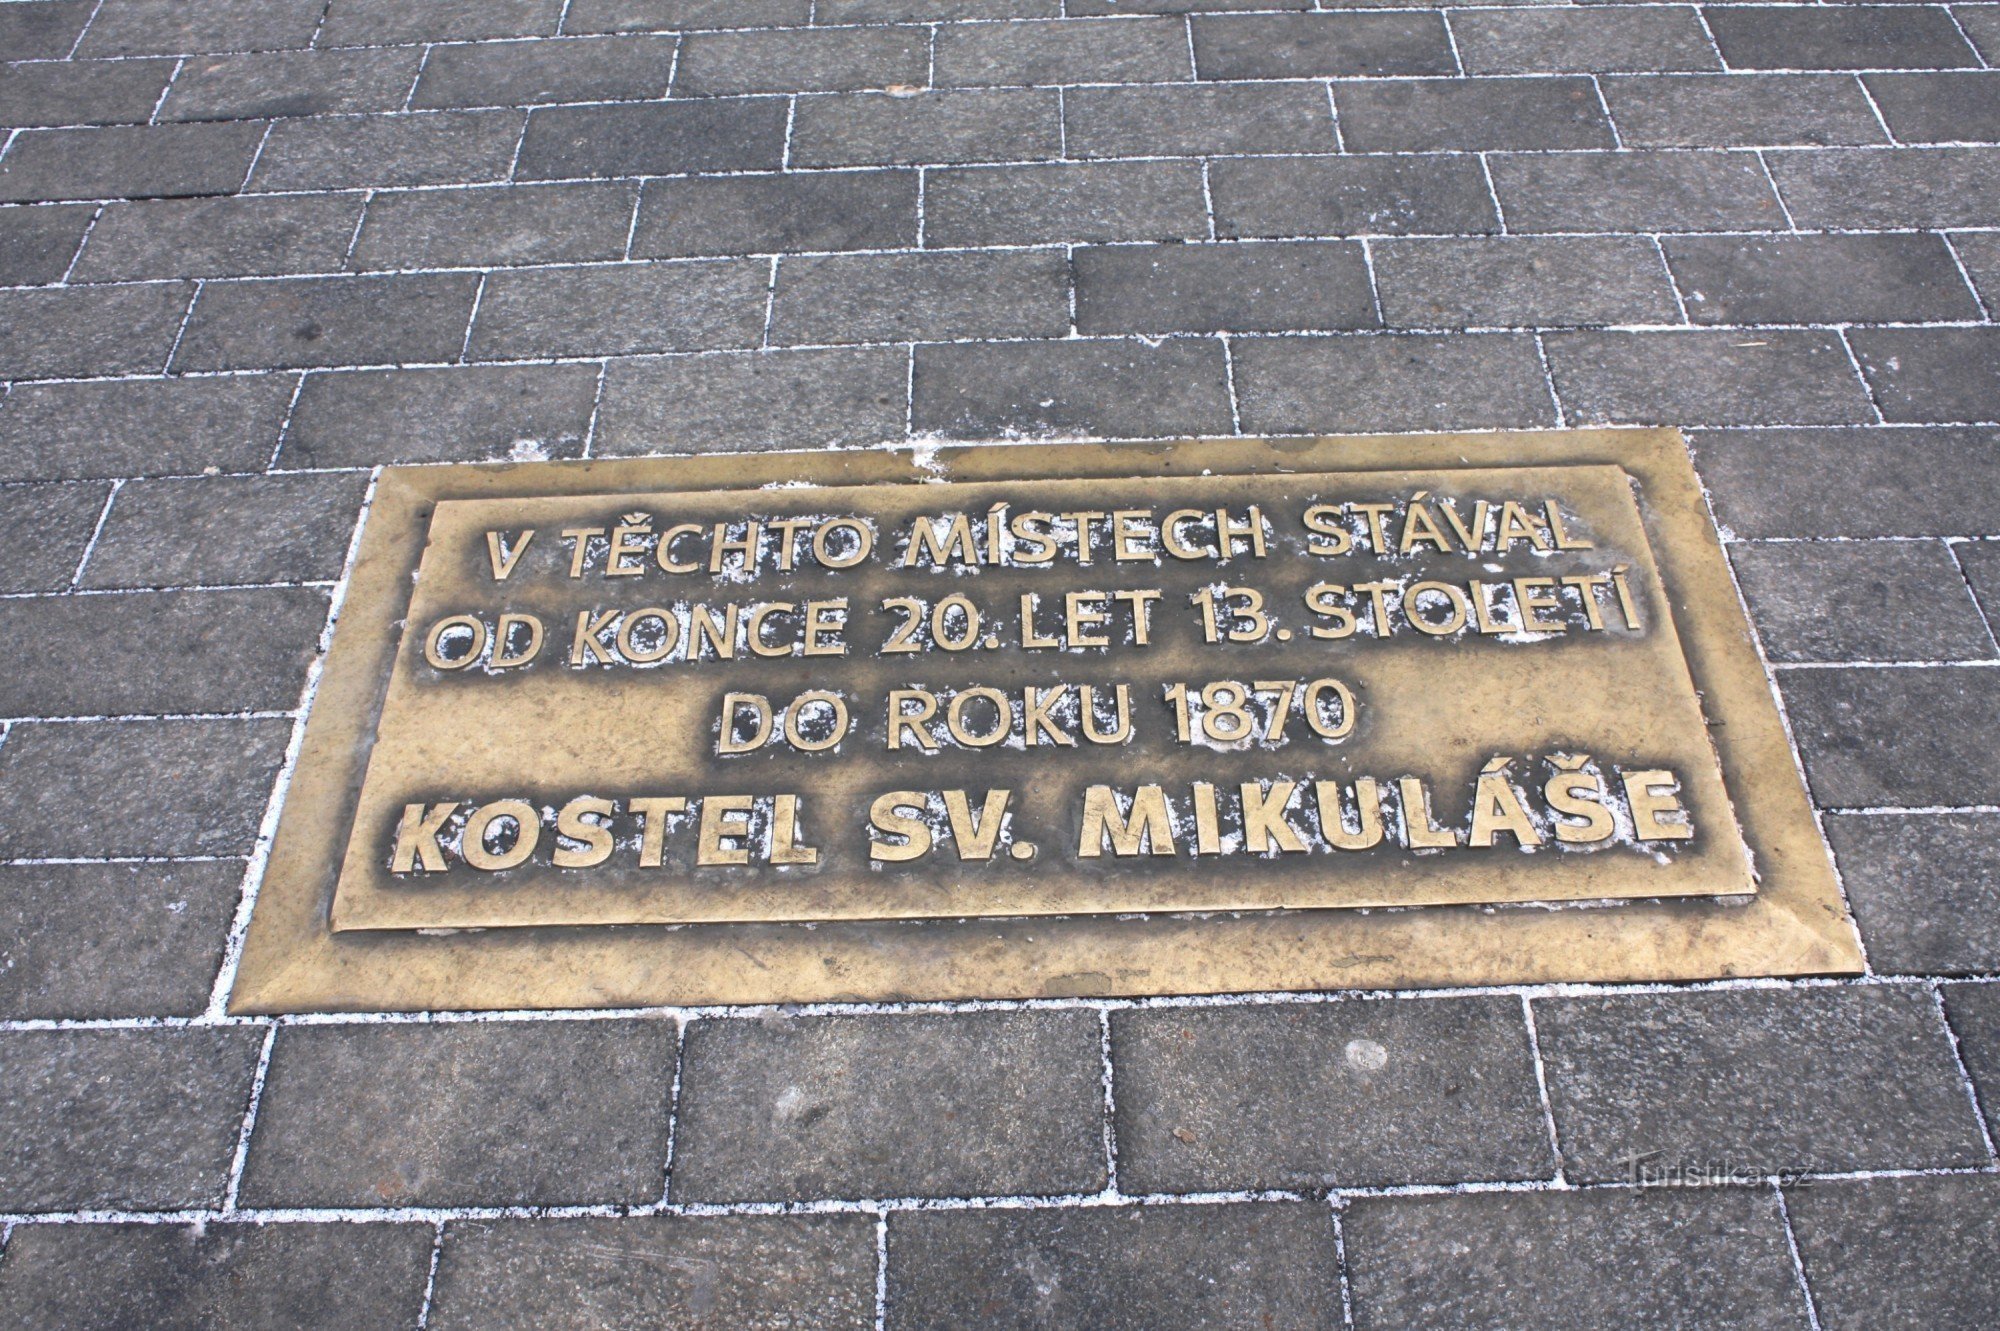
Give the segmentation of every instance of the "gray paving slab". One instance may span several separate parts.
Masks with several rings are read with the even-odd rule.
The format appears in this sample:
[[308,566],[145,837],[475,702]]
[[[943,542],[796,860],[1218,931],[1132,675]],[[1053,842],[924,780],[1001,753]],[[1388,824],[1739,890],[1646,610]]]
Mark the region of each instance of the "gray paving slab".
[[[0,1032],[8,1074],[0,1088],[0,1205],[12,1212],[88,1210],[166,1210],[217,1206],[223,1195],[266,1032],[253,1026],[228,1028],[33,1030]],[[12,1283],[14,1255],[10,1250],[1,1290]]]
[[157,373],[164,369],[177,338],[194,289],[188,284],[169,282],[130,286],[61,288],[0,291],[0,375],[17,379],[60,378]]
[[903,437],[911,354],[900,346],[731,353],[704,356],[621,359],[607,368],[594,450],[600,456],[689,453],[723,450],[868,445]]
[[590,424],[600,372],[592,363],[512,366],[473,366],[312,374],[307,376],[277,459],[287,468],[369,467],[377,464],[567,458],[579,456]]
[[687,1030],[670,1196],[689,1202],[722,1198],[788,1202],[847,1198],[1088,1193],[1104,1186],[1102,1071],[1098,1017],[1087,1011],[697,1021]]
[[10,285],[41,285],[61,281],[74,259],[97,212],[90,204],[0,209],[0,281]]
[[423,1223],[263,1225],[232,1223],[203,1225],[167,1224],[28,1225],[14,1231],[0,1278],[0,1325],[102,1331],[141,1326],[161,1331],[198,1331],[221,1326],[287,1326],[303,1331],[344,1331],[348,1328],[410,1324],[420,1315],[433,1238],[432,1227]]
[[[0,856],[29,858],[231,856],[249,853],[292,728],[289,719],[171,719],[13,725],[0,748]],[[175,792],[171,801],[159,798],[163,789]]]
[[281,1031],[273,1052],[242,1182],[246,1203],[261,1206],[392,1207],[402,1205],[471,1205],[503,1197],[513,1206],[648,1202],[657,1199],[664,1181],[675,1042],[673,1023],[661,1020],[608,1020],[570,1023],[500,1022],[292,1027]]
[[1785,674],[1781,686],[1814,796],[1823,806],[1848,808],[1960,806],[2000,802],[2000,756],[1985,742],[1980,729],[2000,690],[2000,666],[1974,665],[1796,671]]
[[890,1221],[888,1239],[888,1327],[903,1331],[914,1328],[1088,1326],[1109,1331],[1247,1326],[1328,1329],[1339,1323],[1332,1212],[1311,1203],[1237,1203],[1213,1205],[898,1213]]
[[1556,1170],[1520,1001],[1502,998],[1366,1002],[1120,1012],[1111,1021],[1120,1186],[1139,1194],[1274,1189],[1312,1191],[1453,1181],[1551,1178]]
[[1959,1042],[1960,1057],[1974,1084],[1975,1094],[1991,1135],[2000,1127],[2000,985],[1990,982],[1950,985],[1942,989],[1949,1023]]
[[1730,550],[1737,577],[1758,626],[1768,660],[1785,662],[1992,660],[1997,645],[1950,550],[1942,542],[1796,542],[1737,545]]
[[170,863],[97,863],[0,865],[0,1017],[7,1019],[72,1019],[197,1016],[206,1008],[241,892],[246,866],[232,859]]
[[1981,813],[1935,814],[1881,814],[1828,815],[1824,825],[1842,875],[1843,886],[1876,970],[1890,974],[1958,974],[1990,972],[2000,966],[2000,932],[1991,925],[2000,896],[2000,816]]
[[1932,994],[1921,985],[1790,991],[1748,990],[1537,1000],[1534,1005],[1549,1091],[1568,1176],[1574,1181],[1738,1181],[1804,1170],[1827,1171],[1972,1166],[1989,1159]]
[[61,591],[71,585],[112,491],[102,483],[18,486],[0,489],[0,593]]
[[267,196],[124,202],[108,205],[97,219],[71,275],[78,282],[118,282],[168,278],[206,278],[340,273],[366,201],[361,193]]
[[92,588],[209,586],[335,580],[341,573],[368,477],[357,473],[315,475],[138,480],[123,486],[107,513],[77,585]]
[[703,257],[748,254],[866,250],[905,250],[914,248],[920,224],[918,172],[910,170],[855,170],[783,174],[695,177],[648,182],[630,238],[632,257]]
[[810,1327],[862,1331],[875,1325],[876,1221],[866,1215],[789,1215],[783,1216],[599,1218],[453,1222],[445,1230],[427,1327],[470,1328],[528,1321],[551,1330],[662,1326]]
[[1444,1326],[1478,1328],[1638,1325],[1723,1327],[1799,1331],[1812,1323],[1791,1265],[1782,1215],[1771,1191],[1744,1189],[1497,1193],[1358,1200],[1342,1213],[1355,1327]]
[[295,703],[326,616],[327,593],[314,588],[257,588],[207,591],[143,591],[126,594],[0,598],[0,651],[17,664],[0,679],[0,715],[15,717],[184,714],[282,710]]
[[2000,1280],[1987,1256],[2000,1242],[2000,1181],[1987,1175],[1876,1179],[1826,1182],[1787,1190],[1787,1208],[1806,1274],[1813,1290],[1819,1324],[1826,1331],[1897,1325],[1971,1331],[1990,1323],[1994,1307],[2000,1307]]
[[[1698,469],[1707,483],[1721,524],[1740,537],[1972,536],[2000,529],[2000,485],[1987,459],[2000,457],[2000,431],[1956,428],[1862,427],[1818,430],[1790,429],[1702,431],[1691,436]],[[1842,478],[1839,486],[1799,486],[1792,477],[1831,468]]]
[[270,457],[297,386],[295,375],[265,375],[207,379],[153,379],[16,386],[0,406],[0,479],[21,480],[173,475],[260,470]]

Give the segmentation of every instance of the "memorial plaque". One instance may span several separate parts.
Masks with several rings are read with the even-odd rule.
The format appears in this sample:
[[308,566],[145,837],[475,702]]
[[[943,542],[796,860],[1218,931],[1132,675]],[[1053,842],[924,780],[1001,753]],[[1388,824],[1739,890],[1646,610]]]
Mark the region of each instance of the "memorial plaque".
[[1852,970],[1859,957],[1683,445],[1666,431],[1562,434],[736,457],[385,472],[238,974],[239,1008],[567,1005],[1186,991]]

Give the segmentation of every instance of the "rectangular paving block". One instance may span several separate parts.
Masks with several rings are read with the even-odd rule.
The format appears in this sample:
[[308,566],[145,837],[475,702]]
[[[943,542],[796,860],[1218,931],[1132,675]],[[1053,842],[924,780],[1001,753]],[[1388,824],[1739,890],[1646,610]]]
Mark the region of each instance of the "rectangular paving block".
[[2000,965],[2000,815],[1989,813],[1951,814],[1835,814],[1823,820],[1840,869],[1846,896],[1859,924],[1873,969],[1886,974],[1984,974]]
[[105,484],[63,484],[17,486],[0,489],[0,593],[59,591],[69,586],[95,533],[111,490]]
[[919,173],[907,170],[863,170],[704,177],[653,181],[647,183],[630,243],[633,257],[689,257],[915,247],[919,223]]
[[133,286],[29,289],[0,292],[0,378],[25,379],[156,373],[164,368],[194,291],[189,283],[159,283]]
[[114,203],[104,208],[71,274],[74,281],[126,281],[183,277],[280,276],[340,272],[362,213],[363,196],[359,193],[268,197],[246,196]]
[[1209,176],[1217,233],[1226,238],[1489,233],[1499,229],[1493,201],[1479,160],[1468,155],[1434,155],[1302,158],[1281,160],[1220,160],[1211,165]]
[[1333,94],[1344,141],[1350,151],[1401,151],[1565,150],[1614,147],[1616,140],[1591,80],[1577,76],[1464,80],[1387,80],[1338,84]]
[[1513,997],[1156,1009],[1115,1013],[1111,1021],[1120,1189],[1136,1194],[1275,1189],[1314,1191],[1346,1187],[1552,1177],[1555,1167],[1520,1002]]
[[530,112],[525,135],[520,139],[516,178],[522,180],[623,177],[700,171],[777,169],[783,161],[788,109],[784,98],[749,98],[694,102],[539,108]]
[[0,1280],[0,1321],[19,1326],[146,1327],[156,1331],[195,1331],[218,1326],[285,1326],[304,1331],[343,1331],[352,1327],[414,1324],[422,1305],[434,1230],[426,1223],[288,1223],[268,1225],[211,1222],[206,1224],[28,1225],[15,1230],[8,1245],[7,1276]]
[[0,404],[0,478],[12,480],[195,474],[210,468],[225,472],[261,470],[277,445],[280,426],[296,389],[296,375],[270,375],[204,379],[164,379],[16,386]]
[[317,367],[457,359],[464,341],[480,280],[473,273],[268,279],[209,283],[203,287],[174,357],[176,371]]
[[[2000,432],[1963,428],[1865,427],[1849,429],[1717,431],[1692,436],[1697,465],[1708,485],[1719,522],[1738,537],[1893,536],[1981,535],[2000,526],[2000,484],[1989,461],[2000,461]],[[1841,476],[1840,486],[1801,486],[1795,477],[1829,470]]]
[[1387,13],[1348,13],[1204,15],[1190,22],[1197,74],[1204,79],[1312,78],[1450,74],[1457,70],[1450,38],[1441,15],[1415,12]]
[[250,851],[292,728],[290,720],[276,718],[137,721],[12,725],[0,747],[0,856],[38,858],[244,855]]
[[924,213],[926,244],[936,246],[1195,239],[1209,235],[1200,166],[1191,162],[1098,162],[1083,164],[933,170],[928,174]]
[[253,191],[288,191],[401,187],[495,182],[506,179],[522,135],[523,113],[516,109],[360,116],[328,116],[274,122],[247,188]]
[[1962,327],[1859,329],[1850,336],[1851,343],[1885,419],[1894,422],[1989,422],[2000,418],[2000,364],[1995,358],[2000,349],[2000,329]]
[[1770,1191],[1743,1189],[1656,1189],[1472,1194],[1359,1199],[1344,1209],[1342,1227],[1355,1327],[1362,1331],[1405,1326],[1449,1326],[1471,1330],[1528,1326],[1680,1325],[1767,1331],[1801,1331],[1809,1325],[1807,1307],[1794,1275],[1778,1200]]
[[486,187],[401,191],[378,194],[369,200],[367,217],[354,244],[352,267],[367,270],[590,262],[623,258],[637,202],[638,186],[627,182],[596,182],[570,185]]
[[822,24],[949,21],[964,19],[1016,19],[1057,17],[1062,0],[816,0],[813,12],[815,21]]
[[1837,334],[1815,331],[1759,330],[1743,332],[1728,330],[1551,333],[1544,340],[1555,385],[1572,420],[1581,423],[1671,423],[1682,426],[1782,424],[1840,424],[1866,421],[1874,415],[1867,395]]
[[176,0],[105,0],[90,23],[76,54],[92,56],[119,56],[301,48],[310,44],[325,7],[323,0],[200,0],[199,4]]
[[1890,542],[1795,542],[1733,545],[1732,562],[1769,659],[1780,662],[1990,660],[2000,653],[1950,552],[1942,543],[1894,541]]
[[1081,88],[1066,90],[1063,105],[1066,154],[1079,158],[1262,153],[1330,153],[1339,145],[1326,88],[1310,83],[1253,83],[1249,84]]
[[0,931],[8,940],[0,948],[0,1016],[11,1019],[76,1019],[198,1015],[206,1008],[242,888],[245,866],[235,859],[173,863],[102,863],[0,865]]
[[1855,4],[1820,13],[1790,5],[1721,5],[1705,9],[1708,24],[1730,69],[1774,69],[1798,70],[1971,67],[1978,63],[1977,56],[1946,10],[1940,6]]
[[1592,73],[1719,70],[1722,65],[1692,6],[1658,6],[1636,7],[1532,7],[1454,12],[1451,16],[1452,37],[1468,74]]
[[[326,616],[326,593],[316,588],[272,588],[242,590],[0,598],[0,650],[19,664],[0,677],[0,717],[218,713],[242,710],[281,710],[294,705]],[[76,669],[85,660],[94,668]]]
[[1794,733],[1814,795],[1824,808],[1960,806],[2000,802],[2000,753],[1984,740],[1982,729],[2000,697],[2000,667],[1972,666],[1789,671],[1781,681]]
[[1099,1023],[1093,1011],[973,1013],[696,1021],[686,1029],[670,1197],[681,1202],[1084,1193],[1106,1184]]
[[1233,346],[1235,382],[1243,429],[1253,432],[1289,433],[1544,426],[1556,423],[1555,407],[1531,336],[1501,333],[1448,336],[1378,335],[1238,340]]
[[876,1242],[874,1218],[861,1215],[671,1217],[454,1221],[445,1229],[426,1326],[441,1331],[532,1321],[535,1325],[809,1327],[864,1331],[875,1326]]
[[1803,228],[1869,228],[1987,226],[2000,199],[2000,147],[1933,147],[1889,152],[1863,149],[1774,152],[1766,155],[1770,171],[1792,217]]
[[1340,1323],[1339,1277],[1331,1212],[1320,1204],[1284,1202],[1065,1209],[1016,1209],[897,1212],[888,1222],[887,1327],[893,1331],[978,1326],[1003,1331],[1051,1326],[1086,1326],[1107,1331],[1157,1331],[1186,1327],[1332,1328]]
[[300,1026],[281,1030],[271,1058],[243,1179],[243,1202],[256,1206],[540,1205],[647,1202],[658,1198],[664,1178],[676,1031],[670,1021],[643,1020]]
[[1880,144],[1887,139],[1861,85],[1852,76],[1833,74],[1638,75],[1603,77],[1599,84],[1624,143],[1633,147],[1743,147],[1805,145]]
[[1872,74],[1861,79],[1897,141],[1908,144],[1983,142],[1988,144],[2000,139],[2000,76],[1988,71]]
[[759,28],[805,26],[813,10],[813,0],[570,0],[563,15],[562,31],[566,34],[579,34],[743,27]]
[[91,204],[0,208],[0,285],[39,285],[61,281],[72,263],[97,211]]
[[554,34],[564,6],[563,0],[429,0],[421,5],[411,5],[399,0],[330,0],[318,42],[322,46],[469,41]]
[[1418,328],[1594,326],[1612,324],[1674,323],[1680,320],[1674,290],[1653,241],[1640,237],[1511,237],[1396,239],[1375,242],[1370,252],[1384,322],[1393,327]]
[[[255,1025],[215,1028],[41,1030],[0,1032],[0,1054],[9,1072],[0,1082],[0,1206],[12,1213],[90,1209],[136,1210],[215,1207],[221,1202],[265,1033]],[[0,1292],[12,1289],[18,1255],[10,1246]]]
[[1662,244],[1684,298],[1690,319],[1697,324],[1907,322],[1977,319],[1981,313],[1978,304],[1942,236],[1920,234],[1669,237]]
[[1353,329],[1378,325],[1367,264],[1359,244],[1339,241],[1210,245],[1085,247],[1073,251],[1077,327],[1083,334],[1310,330]]
[[1787,1189],[1787,1209],[1823,1331],[1858,1331],[1862,1328],[1897,1325],[1973,1329],[1988,1324],[2000,1302],[2000,1274],[1986,1256],[2000,1246],[2000,1183],[1990,1175],[1837,1180]]
[[91,588],[200,586],[338,579],[368,478],[364,474],[249,476],[134,481],[123,486],[106,517],[78,585]]
[[185,62],[158,114],[170,121],[231,120],[350,113],[391,112],[402,108],[425,60],[421,48],[397,48],[272,52],[196,57]]
[[1059,93],[1053,89],[982,89],[894,94],[868,92],[798,98],[790,139],[791,166],[899,165],[1050,160],[1060,156],[1062,137]]
[[2000,616],[2000,542],[1984,541],[1953,543],[1951,552],[1965,576],[1990,625]]
[[910,355],[902,346],[749,352],[697,356],[621,359],[607,368],[594,449],[595,456],[867,445],[904,437]]
[[1757,155],[1744,152],[1671,152],[1642,150],[1616,153],[1498,154],[1489,159],[1494,187],[1510,230],[1522,232],[1603,232],[1754,231],[1787,229],[1785,216]]
[[754,347],[762,337],[768,300],[769,264],[756,260],[719,260],[503,271],[487,277],[468,347],[469,356],[487,359]]
[[49,62],[0,66],[0,126],[14,127],[143,124],[149,120],[174,71],[175,61],[162,59]]
[[1989,1137],[2000,1129],[2000,985],[1989,982],[1950,985],[1942,990],[1950,1027],[1959,1041],[1961,1059],[1972,1080],[1986,1120]]
[[769,336],[773,345],[1062,336],[1070,324],[1068,267],[1062,249],[992,252],[907,253],[787,258],[779,261]]
[[1194,72],[1185,23],[1164,17],[1105,21],[1081,19],[945,26],[937,31],[932,75],[935,87],[1026,86],[1092,83],[1165,83],[1192,78]]
[[551,103],[638,101],[665,97],[679,42],[672,36],[637,35],[553,41],[543,39],[432,47],[409,101],[414,108],[517,106]]
[[97,7],[97,0],[24,0],[0,8],[0,60],[59,59],[69,54]]
[[[1949,243],[1986,308],[1990,311],[2000,300],[2000,233],[1961,233],[1950,238]],[[0,252],[4,252],[6,218],[0,215]]]
[[702,32],[686,37],[674,76],[674,93],[683,97],[757,93],[821,92],[920,87],[927,83],[930,39],[928,29],[909,26]]
[[1983,1163],[1987,1155],[1930,991],[1918,986],[1861,987],[1693,992],[1534,1001],[1540,1046],[1568,1176],[1574,1181],[1731,1180],[1798,1170],[1828,1171],[1955,1166]]
[[965,438],[1005,435],[1081,435],[1103,437],[1177,437],[1205,433],[1227,433],[1231,428],[1226,360],[1221,342],[1210,339],[1171,339],[1152,345],[1136,340],[1096,340],[917,346],[912,374],[912,431]]
[[0,202],[197,196],[233,193],[243,185],[267,128],[260,121],[227,123],[32,130],[19,132],[0,160]]
[[369,467],[377,464],[565,458],[579,456],[590,424],[600,372],[595,364],[484,366],[308,374],[277,461],[281,467]]

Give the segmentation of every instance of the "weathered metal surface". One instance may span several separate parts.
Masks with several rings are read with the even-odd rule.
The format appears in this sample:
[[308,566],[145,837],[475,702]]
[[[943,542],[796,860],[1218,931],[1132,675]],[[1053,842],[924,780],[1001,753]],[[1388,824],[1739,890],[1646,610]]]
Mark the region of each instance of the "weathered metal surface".
[[[240,1009],[467,1007],[1133,993],[1847,971],[1858,953],[1683,445],[1668,431],[1307,440],[740,457],[385,472],[255,915],[233,1000]],[[811,537],[828,519],[870,529],[868,558],[830,537],[815,563]],[[1095,549],[1083,565],[1071,522],[1012,527],[1020,515],[1082,513]],[[726,693],[768,701],[772,740],[756,745],[758,704],[742,699],[723,754]],[[759,567],[713,541],[745,541],[750,520],[765,523]],[[778,569],[772,530],[788,517],[815,520],[791,530],[792,569]],[[804,655],[805,606],[846,601],[822,616],[815,655]],[[1099,690],[1094,741],[1078,711],[1084,684]],[[839,696],[851,728],[829,744],[829,694]],[[903,713],[937,712],[890,735],[892,690]],[[1053,531],[1059,550],[1040,564],[1033,534]],[[940,559],[960,513],[970,542]],[[935,534],[910,560],[913,523]],[[1356,812],[1371,793],[1382,835]]]

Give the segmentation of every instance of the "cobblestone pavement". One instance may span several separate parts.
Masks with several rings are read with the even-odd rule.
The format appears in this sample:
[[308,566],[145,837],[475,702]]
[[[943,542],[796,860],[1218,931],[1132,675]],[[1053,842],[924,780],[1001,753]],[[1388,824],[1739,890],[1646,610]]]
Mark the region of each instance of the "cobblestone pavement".
[[[1248,0],[4,0],[0,36],[0,1088],[0,1326],[1413,1327],[1990,1327],[2000,1320],[2000,646],[2000,98],[2000,4],[1389,4]],[[1145,437],[1599,424],[1689,426],[1871,959],[1861,980],[861,1008],[230,1020],[221,1015],[277,788],[377,464],[1052,435]]]

